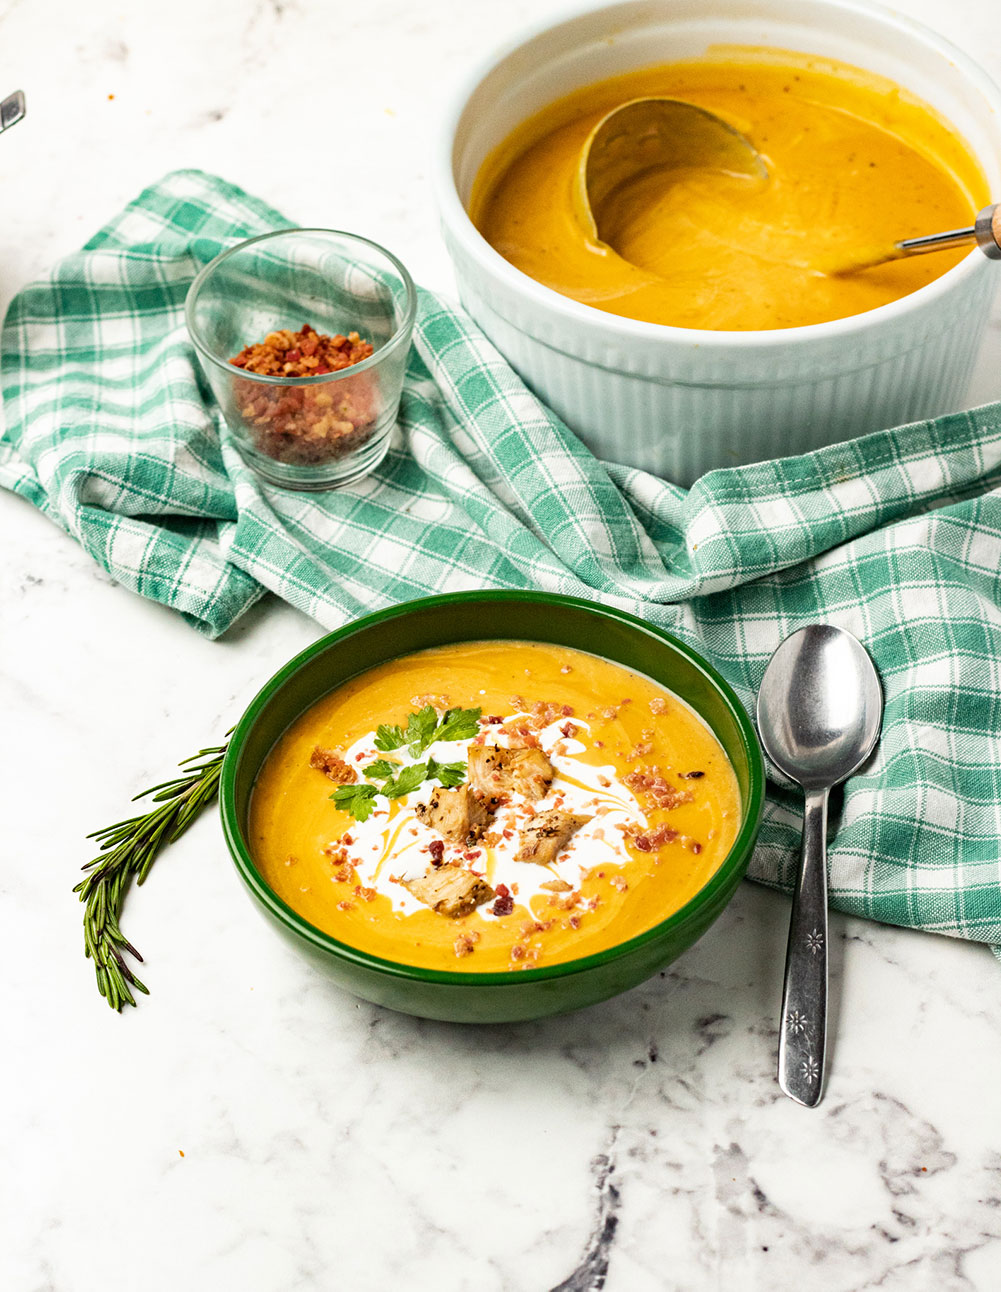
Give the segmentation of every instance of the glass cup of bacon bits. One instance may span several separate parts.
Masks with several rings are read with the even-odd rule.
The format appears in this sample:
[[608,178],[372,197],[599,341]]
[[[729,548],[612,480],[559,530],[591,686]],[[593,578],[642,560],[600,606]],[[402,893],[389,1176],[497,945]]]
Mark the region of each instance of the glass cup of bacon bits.
[[374,469],[385,455],[398,412],[416,310],[416,289],[406,269],[392,254],[365,238],[333,230],[292,228],[252,238],[219,255],[199,272],[185,299],[187,329],[235,446],[245,460],[264,481],[293,490],[324,490],[353,483]]

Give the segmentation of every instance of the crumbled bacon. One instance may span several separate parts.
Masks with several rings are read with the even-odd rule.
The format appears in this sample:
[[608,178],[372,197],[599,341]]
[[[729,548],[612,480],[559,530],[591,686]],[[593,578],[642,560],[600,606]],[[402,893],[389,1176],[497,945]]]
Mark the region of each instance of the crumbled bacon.
[[572,668],[569,664],[564,664],[560,669],[561,674],[568,674],[572,672]]
[[339,756],[335,751],[316,746],[310,757],[310,767],[321,771],[332,781],[339,784],[347,784],[354,783],[357,779],[357,772]]
[[430,843],[428,850],[434,867],[442,866],[444,854],[444,842],[440,839],[436,839]]
[[668,708],[668,704],[667,700],[661,697],[654,697],[649,702],[649,707],[652,714],[656,715],[660,715],[666,712]]
[[680,791],[668,782],[659,768],[652,768],[631,772],[624,779],[624,783],[631,789],[645,793],[653,805],[670,810],[684,803],[691,802],[694,796],[690,791]]
[[577,915],[571,915],[568,920],[568,924],[571,929],[575,930],[579,929],[581,922],[581,917]]
[[340,882],[348,882],[352,877],[353,871],[351,865],[345,865],[335,872],[334,878]]
[[632,837],[634,846],[641,851],[648,852],[655,851],[665,844],[674,840],[678,837],[678,831],[666,824],[661,824],[649,832],[636,834]]
[[472,953],[476,944],[480,939],[480,934],[475,931],[464,931],[459,934],[454,943],[454,952],[457,958],[462,958]]
[[699,842],[692,840],[688,845],[693,854],[699,855],[702,850],[702,846]]
[[578,728],[573,722],[568,721],[560,726],[560,732],[566,739],[572,739],[576,735]]
[[354,904],[346,899],[337,903],[337,909],[343,911],[349,911],[354,909]]
[[422,693],[411,697],[411,705],[416,711],[429,705],[437,711],[446,711],[449,706],[449,694]]
[[526,948],[518,944],[514,944],[511,949],[510,956],[511,960],[519,960],[523,959],[526,953]]
[[[514,904],[513,897],[504,885],[498,885],[496,890],[497,896],[495,901],[491,909],[493,915],[498,916],[504,916],[512,913],[514,909]],[[499,891],[503,888],[503,892]]]
[[621,892],[625,892],[628,888],[628,882],[620,875],[615,875],[610,878],[609,884]]

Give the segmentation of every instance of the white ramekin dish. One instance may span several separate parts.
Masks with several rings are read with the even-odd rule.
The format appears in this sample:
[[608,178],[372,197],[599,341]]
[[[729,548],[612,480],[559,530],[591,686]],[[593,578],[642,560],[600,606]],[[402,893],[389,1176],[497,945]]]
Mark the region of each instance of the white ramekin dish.
[[1001,196],[1001,93],[983,71],[942,37],[890,10],[842,0],[645,0],[584,12],[530,36],[495,60],[467,86],[447,120],[436,163],[436,184],[446,245],[453,261],[462,304],[532,389],[602,458],[643,468],[685,486],[710,469],[798,453],[875,430],[961,408],[998,279],[998,267],[975,249],[956,267],[912,295],[854,317],[792,329],[740,332],[697,331],[624,319],[573,301],[536,282],[504,260],[475,229],[466,212],[474,179],[484,159],[523,119],[577,87],[645,65],[693,57],[717,43],[782,48],[835,58],[889,78],[926,101],[959,129],[983,167],[992,193]]

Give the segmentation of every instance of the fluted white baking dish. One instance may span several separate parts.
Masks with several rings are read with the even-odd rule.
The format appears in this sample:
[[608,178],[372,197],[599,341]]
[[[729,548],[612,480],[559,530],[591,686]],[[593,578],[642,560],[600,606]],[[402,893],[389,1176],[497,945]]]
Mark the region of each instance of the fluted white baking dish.
[[484,159],[524,118],[579,86],[644,65],[697,56],[715,43],[775,47],[828,56],[884,75],[918,95],[953,123],[981,162],[993,194],[1001,199],[1001,93],[985,73],[945,39],[893,11],[848,0],[644,0],[586,11],[532,35],[498,57],[461,92],[446,122],[436,162],[436,184],[444,234],[464,306],[532,388],[602,458],[641,467],[685,486],[709,469],[795,453],[878,429],[961,408],[1001,271],[976,250],[943,276],[908,297],[855,317],[800,328],[744,332],[697,331],[623,319],[570,300],[537,283],[505,261],[476,230],[465,211],[475,176]]

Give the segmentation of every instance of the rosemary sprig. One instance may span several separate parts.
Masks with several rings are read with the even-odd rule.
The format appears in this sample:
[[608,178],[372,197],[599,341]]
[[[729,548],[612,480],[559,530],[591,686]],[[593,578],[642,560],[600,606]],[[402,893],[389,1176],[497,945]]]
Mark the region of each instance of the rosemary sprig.
[[99,842],[100,854],[82,868],[89,873],[73,889],[85,903],[84,922],[85,955],[94,961],[98,989],[112,1008],[119,1012],[125,1004],[136,1005],[132,989],[149,995],[148,989],[125,960],[125,954],[142,963],[142,957],[123,935],[119,922],[126,894],[133,880],[141,886],[162,849],[177,840],[209,804],[217,797],[220,775],[227,744],[201,750],[179,764],[184,774],[138,793],[132,801],[148,797],[160,806],[87,835]]

